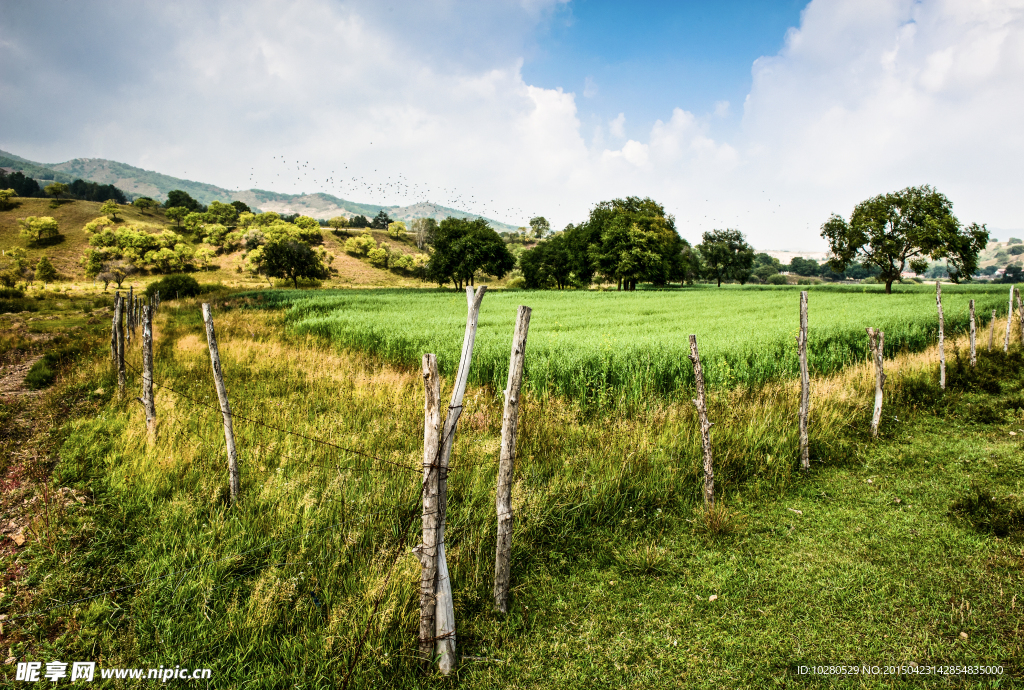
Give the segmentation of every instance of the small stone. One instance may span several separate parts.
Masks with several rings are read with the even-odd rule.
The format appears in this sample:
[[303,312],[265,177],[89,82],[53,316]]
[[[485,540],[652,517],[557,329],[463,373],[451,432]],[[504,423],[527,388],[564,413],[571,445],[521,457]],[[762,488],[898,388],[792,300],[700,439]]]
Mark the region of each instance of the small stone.
[[896,504],[900,504],[902,502],[900,498],[899,499],[898,497],[894,499],[894,503]]
[[1018,435],[1015,433],[1017,432],[1011,431],[1010,430],[1009,435],[1014,436]]
[[967,633],[963,631],[959,633],[959,638],[963,640],[967,640],[968,639],[968,635]]
[[709,602],[712,602],[718,599],[718,595],[711,595],[709,598]]

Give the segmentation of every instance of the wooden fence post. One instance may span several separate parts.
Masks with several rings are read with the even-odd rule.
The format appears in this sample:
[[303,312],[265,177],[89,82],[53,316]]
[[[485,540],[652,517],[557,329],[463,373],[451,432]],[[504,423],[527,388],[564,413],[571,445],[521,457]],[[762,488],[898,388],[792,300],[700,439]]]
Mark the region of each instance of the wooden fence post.
[[530,318],[532,311],[530,307],[519,305],[512,343],[509,372],[506,384],[496,496],[497,524],[497,538],[494,593],[496,610],[507,614],[508,591],[510,582],[510,562],[512,541],[513,513],[511,503],[511,489],[513,479],[520,392],[523,376],[524,357]]
[[1022,305],[1021,291],[1018,289],[1016,292],[1016,297],[1018,318],[1020,334],[1020,342],[1022,347],[1024,347],[1024,305]]
[[227,448],[231,503],[235,504],[240,498],[240,477],[229,400],[224,382],[210,305],[209,303],[202,303],[202,313],[205,326],[215,383],[223,418],[226,443]]
[[689,336],[690,353],[689,357],[693,365],[696,383],[697,397],[693,401],[697,409],[700,428],[703,455],[704,479],[703,500],[706,507],[713,505],[714,499],[713,458],[709,432],[713,424],[708,420],[704,378],[695,333]]
[[940,362],[940,389],[945,390],[945,369],[944,346],[944,318],[941,300],[941,292],[940,281],[936,280],[936,298],[937,304],[939,325],[938,330],[938,346]]
[[156,417],[155,403],[153,391],[153,354],[152,309],[145,305],[142,309],[143,335],[142,352],[143,356],[142,395],[141,401],[145,412],[148,435],[151,442],[155,441],[157,424]]
[[975,302],[973,299],[969,301],[969,330],[970,352],[970,367],[976,367],[976,329],[975,306]]
[[462,411],[462,403],[467,383],[477,327],[480,305],[486,290],[486,285],[477,289],[475,295],[472,287],[467,286],[466,291],[468,306],[467,324],[459,367],[453,389],[448,412],[444,424],[440,443],[438,504],[439,520],[437,532],[437,574],[435,628],[437,643],[436,651],[439,656],[439,671],[447,676],[455,666],[456,640],[452,590],[446,560],[444,537],[446,525],[447,474],[454,441],[456,426]]
[[1004,344],[1004,353],[1008,351],[1013,312],[1014,285],[1011,285],[1009,294],[1009,298],[1007,320]]
[[800,367],[801,389],[801,394],[799,412],[799,428],[800,440],[801,468],[805,470],[809,469],[809,436],[808,432],[809,414],[809,375],[807,355],[808,320],[808,291],[802,291],[800,295],[800,332],[797,338],[798,351]]
[[877,437],[881,416],[883,400],[883,388],[885,379],[884,368],[884,332],[880,331],[876,333],[875,329],[868,327],[867,331],[872,356],[874,360],[876,372],[876,380],[875,403],[871,426],[872,437]]
[[123,297],[119,299],[115,308],[115,321],[117,332],[117,371],[119,395],[124,395],[126,382],[126,371],[124,358],[125,354],[125,336],[124,313],[125,301]]
[[424,447],[422,499],[422,542],[415,550],[421,562],[419,652],[424,663],[429,663],[433,655],[435,630],[437,563],[438,558],[437,541],[440,514],[438,504],[440,457],[439,435],[440,431],[440,385],[435,354],[425,354],[421,363],[425,389],[424,426]]
[[133,286],[130,286],[125,309],[126,335],[126,341],[130,344],[132,339],[132,335],[134,328],[133,318],[134,306],[134,297]]
[[118,351],[117,342],[117,324],[118,304],[120,300],[120,294],[115,291],[115,302],[111,325],[111,339],[110,343],[112,364],[116,370],[118,362],[117,351]]
[[988,351],[991,352],[994,344],[994,328],[997,316],[997,311],[993,308],[990,323],[990,338],[988,347]]

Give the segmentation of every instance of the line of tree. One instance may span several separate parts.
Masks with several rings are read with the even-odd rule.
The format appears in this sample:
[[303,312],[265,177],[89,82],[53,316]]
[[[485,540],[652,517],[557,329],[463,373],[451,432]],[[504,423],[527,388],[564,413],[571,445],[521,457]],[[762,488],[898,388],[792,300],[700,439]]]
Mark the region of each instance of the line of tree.
[[128,202],[128,195],[122,190],[111,184],[101,184],[94,182],[77,179],[70,184],[55,182],[42,189],[36,180],[26,176],[20,171],[10,173],[0,172],[0,189],[13,189],[16,197],[31,198],[44,198],[51,195],[56,199],[68,199],[101,202],[112,199],[121,205]]

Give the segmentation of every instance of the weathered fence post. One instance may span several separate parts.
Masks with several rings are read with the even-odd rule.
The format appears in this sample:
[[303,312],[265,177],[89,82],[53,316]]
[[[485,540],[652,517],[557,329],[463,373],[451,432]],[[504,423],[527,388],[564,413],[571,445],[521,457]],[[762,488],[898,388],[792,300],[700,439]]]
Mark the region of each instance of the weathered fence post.
[[1016,296],[1018,319],[1020,334],[1020,342],[1022,347],[1024,347],[1024,306],[1022,302],[1021,292],[1018,288],[1016,291]]
[[808,291],[802,291],[800,295],[800,332],[797,338],[798,351],[800,367],[801,393],[799,412],[799,424],[801,463],[801,467],[805,470],[809,469],[809,436],[808,432],[809,416],[809,375],[807,355],[808,320]]
[[883,400],[883,388],[885,379],[884,368],[884,332],[875,330],[869,327],[867,331],[872,356],[874,360],[876,372],[876,380],[875,403],[871,426],[872,437],[877,437],[881,416]]
[[976,329],[975,306],[975,302],[973,299],[969,301],[969,330],[970,352],[970,367],[976,367]]
[[438,493],[439,489],[440,451],[439,435],[440,431],[440,385],[435,354],[424,354],[422,363],[425,392],[424,421],[424,447],[422,501],[422,543],[415,549],[421,563],[419,652],[424,663],[429,663],[433,655],[435,628],[437,562],[438,558],[437,543],[439,518]]
[[134,300],[133,286],[130,286],[125,311],[125,319],[127,332],[126,337],[127,342],[130,344],[132,339],[132,334],[134,329],[133,316],[135,303]]
[[937,279],[936,284],[936,297],[939,323],[938,330],[938,346],[940,362],[940,389],[945,390],[945,369],[944,346],[944,318],[941,300],[941,290],[940,283]]
[[446,561],[444,537],[446,525],[447,475],[457,424],[462,411],[462,404],[468,378],[478,321],[480,305],[486,290],[486,285],[477,289],[475,295],[472,287],[466,287],[468,307],[467,324],[459,366],[440,442],[438,502],[439,521],[437,528],[437,560],[435,634],[437,641],[436,652],[439,656],[439,671],[447,676],[455,666],[456,636],[451,584]]
[[712,450],[709,432],[713,424],[708,420],[704,378],[695,333],[689,336],[690,353],[689,357],[693,365],[695,377],[697,397],[693,401],[697,409],[702,443],[704,474],[704,483],[703,498],[705,507],[713,505],[714,497],[713,462]]
[[988,351],[991,352],[994,344],[994,328],[997,316],[997,311],[993,308],[990,323],[990,338],[988,347]]
[[115,326],[117,330],[117,371],[119,395],[123,396],[125,392],[126,378],[126,371],[124,358],[125,354],[125,336],[124,315],[125,299],[122,297],[118,299],[115,309]]
[[530,318],[532,311],[530,307],[519,305],[512,343],[509,372],[506,384],[496,496],[497,524],[497,539],[494,588],[495,606],[501,613],[507,613],[507,604],[510,579],[510,563],[512,540],[513,516],[511,501],[511,489],[513,479],[520,392],[523,376],[524,357]]
[[118,362],[117,330],[118,304],[121,298],[119,293],[115,291],[115,302],[111,325],[112,329],[111,334],[111,339],[110,343],[112,364],[116,369]]
[[153,354],[152,311],[151,307],[145,305],[142,309],[143,335],[142,352],[143,356],[142,395],[141,401],[145,412],[148,435],[151,442],[155,440],[156,434],[156,414],[153,390]]
[[1011,285],[1009,293],[1009,298],[1007,320],[1004,344],[1004,353],[1008,351],[1013,312],[1014,285]]
[[226,443],[227,448],[231,503],[235,504],[240,498],[240,477],[229,400],[224,382],[210,305],[209,303],[202,303],[202,313],[205,326],[216,388],[223,417]]

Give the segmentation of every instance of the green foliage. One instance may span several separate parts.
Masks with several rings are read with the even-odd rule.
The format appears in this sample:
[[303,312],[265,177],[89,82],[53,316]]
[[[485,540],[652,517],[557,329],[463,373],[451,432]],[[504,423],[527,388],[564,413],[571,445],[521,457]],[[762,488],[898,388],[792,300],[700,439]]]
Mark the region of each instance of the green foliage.
[[345,249],[346,253],[356,256],[367,256],[369,252],[377,248],[377,243],[369,232],[365,232],[357,236],[349,238],[345,243]]
[[237,222],[239,213],[237,208],[232,204],[225,204],[215,200],[210,202],[206,212],[202,214],[205,222],[211,224],[217,224],[228,227],[235,227]]
[[956,499],[950,507],[950,514],[967,522],[970,526],[979,531],[993,534],[998,537],[1006,537],[1024,532],[1024,510],[1019,501],[1009,498],[997,499],[991,489],[976,485],[966,494]]
[[[533,308],[525,386],[538,393],[553,393],[587,406],[651,401],[692,395],[693,376],[686,335],[697,333],[706,378],[712,387],[730,387],[739,383],[754,385],[798,374],[798,361],[793,334],[798,327],[799,288],[700,288],[683,291],[619,294],[591,291],[531,294],[529,303]],[[298,332],[321,334],[343,347],[366,351],[403,365],[415,366],[423,352],[435,352],[444,373],[451,374],[458,362],[465,311],[463,294],[376,290],[326,292],[303,298],[280,298],[291,307],[286,318]],[[870,323],[885,331],[886,353],[922,350],[937,339],[933,286],[902,286],[882,300],[880,288],[810,285],[811,328],[807,349],[812,374],[830,374],[867,357],[867,343],[863,323]],[[508,337],[522,296],[498,291],[484,298],[471,378],[502,391],[508,369]],[[996,310],[1005,316],[1006,299],[1001,286],[969,286],[943,289],[947,335],[968,326],[967,302],[973,298],[980,316]],[[756,328],[737,329],[737,320],[756,324]]]
[[336,234],[339,233],[344,229],[348,227],[348,220],[343,216],[335,216],[328,220],[328,225],[334,230]]
[[190,275],[180,274],[172,274],[164,277],[157,281],[151,283],[146,287],[145,294],[150,300],[159,291],[162,301],[185,297],[194,297],[202,294],[202,288],[196,279]]
[[283,221],[277,221],[262,229],[262,243],[248,253],[246,258],[248,269],[253,273],[272,278],[289,279],[297,289],[299,279],[316,280],[326,279],[329,275],[330,256],[321,248],[313,249],[303,239],[304,233],[310,232]]
[[132,203],[134,207],[139,209],[141,213],[146,213],[150,210],[160,205],[154,200],[148,197],[143,196],[135,199]]
[[186,192],[182,190],[172,190],[168,193],[164,206],[169,209],[173,207],[182,207],[191,212],[203,211],[202,206]]
[[50,261],[46,256],[40,257],[40,259],[35,268],[36,278],[46,284],[54,281],[57,279],[58,275],[56,270]]
[[385,244],[369,250],[367,253],[367,259],[370,264],[377,268],[384,269],[388,268],[388,262],[390,255],[390,248]]
[[43,192],[53,197],[55,201],[68,192],[68,185],[60,182],[55,182],[45,187]]
[[436,221],[432,218],[414,218],[411,223],[411,230],[414,234],[418,249],[423,250],[429,246],[433,246],[433,238],[438,226]]
[[788,284],[788,279],[783,275],[776,273],[768,277],[765,282],[771,285],[784,285]]
[[294,219],[293,224],[298,230],[298,237],[300,241],[311,245],[322,244],[323,238],[321,228],[318,221],[308,216],[299,216]]
[[28,240],[29,244],[48,244],[60,238],[59,226],[56,220],[52,217],[39,217],[32,216],[18,220],[20,228],[20,234]]
[[1023,254],[1024,254],[1024,244],[1017,244],[1010,247],[1008,251],[1009,255],[1013,256],[1017,256]]
[[947,259],[951,279],[957,282],[970,279],[977,269],[978,255],[988,242],[988,233],[984,225],[972,224],[963,228],[952,212],[952,202],[927,184],[919,187],[909,187],[897,192],[877,196],[856,205],[849,222],[834,213],[822,226],[821,236],[828,241],[833,258],[830,262],[834,269],[842,270],[857,257],[881,270],[878,277],[886,284],[886,293],[891,292],[892,283],[899,280],[910,257],[927,255],[934,260]]
[[546,237],[550,232],[550,224],[544,217],[540,216],[531,219],[529,223],[532,235],[539,239]]
[[361,215],[357,215],[349,220],[349,227],[354,228],[366,228],[371,226],[371,222],[365,216]]
[[165,216],[175,222],[176,226],[180,228],[182,222],[188,214],[190,212],[184,207],[177,206],[168,208],[165,212]]
[[500,278],[514,268],[515,260],[498,234],[482,219],[471,220],[448,217],[440,223],[434,239],[434,250],[427,267],[427,276],[441,285],[451,280],[458,288],[473,281],[475,275],[480,272]]
[[374,229],[382,230],[386,230],[390,224],[391,220],[383,209],[381,209],[371,222],[370,227]]
[[754,252],[741,233],[737,230],[728,229],[726,230],[715,230],[703,233],[702,242],[697,248],[704,265],[704,275],[717,281],[719,288],[723,280],[733,279],[745,284],[753,264]]
[[0,189],[0,210],[7,210],[13,206],[12,200],[16,195],[15,190],[11,189]]
[[235,200],[230,203],[236,210],[236,211],[239,216],[243,213],[252,213],[252,209],[245,203],[239,200]]
[[116,220],[119,211],[117,203],[111,199],[104,202],[101,207],[100,212],[105,215],[109,216],[112,220]]
[[25,379],[26,388],[37,390],[50,386],[54,382],[58,369],[81,354],[81,348],[77,345],[67,345],[49,351],[29,369]]
[[389,224],[387,229],[390,237],[397,238],[404,237],[407,231],[406,224],[402,221],[396,221]]

